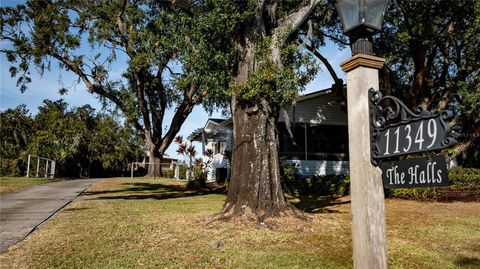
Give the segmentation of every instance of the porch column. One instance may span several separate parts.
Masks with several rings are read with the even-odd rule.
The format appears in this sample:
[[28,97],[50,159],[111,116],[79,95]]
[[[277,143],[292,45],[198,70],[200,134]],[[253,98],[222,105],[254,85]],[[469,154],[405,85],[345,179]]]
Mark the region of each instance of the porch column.
[[205,130],[202,129],[202,157],[205,153]]
[[305,147],[305,160],[308,160],[308,145],[307,130],[307,123],[304,123],[304,131]]

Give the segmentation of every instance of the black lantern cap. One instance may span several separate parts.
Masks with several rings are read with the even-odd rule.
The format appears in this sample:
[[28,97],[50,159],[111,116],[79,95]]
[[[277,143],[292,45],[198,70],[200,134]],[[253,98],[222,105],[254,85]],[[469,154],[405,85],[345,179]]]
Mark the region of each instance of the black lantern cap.
[[336,7],[343,24],[343,32],[347,35],[354,38],[367,38],[372,36],[376,32],[381,30],[384,14],[389,0],[336,0]]

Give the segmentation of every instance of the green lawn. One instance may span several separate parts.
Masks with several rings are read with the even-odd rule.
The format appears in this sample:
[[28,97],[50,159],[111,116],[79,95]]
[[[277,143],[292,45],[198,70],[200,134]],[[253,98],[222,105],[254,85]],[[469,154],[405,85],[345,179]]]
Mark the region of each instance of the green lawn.
[[21,177],[0,177],[0,195],[1,195],[22,190],[23,189],[36,185],[42,184],[50,182],[58,181],[58,179],[33,178]]
[[[350,230],[351,220],[349,198],[321,198],[312,197],[291,200],[298,206],[312,213],[308,222],[289,218],[261,225],[240,222],[228,223],[213,221],[213,217],[220,209],[225,198],[223,194],[210,194],[185,190],[184,184],[169,180],[125,179],[110,179],[100,181],[93,185],[80,201],[74,202],[56,217],[27,239],[0,256],[0,267],[5,268],[351,268],[352,254]],[[480,203],[423,203],[412,201],[386,200],[389,259],[390,268],[480,268]]]

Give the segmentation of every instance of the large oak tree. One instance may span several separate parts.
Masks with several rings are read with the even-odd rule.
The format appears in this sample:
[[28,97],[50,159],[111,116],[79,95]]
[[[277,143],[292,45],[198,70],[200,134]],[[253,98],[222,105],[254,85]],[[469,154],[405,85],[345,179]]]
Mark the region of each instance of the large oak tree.
[[[307,19],[323,1],[192,1],[190,15],[191,21],[198,21],[198,17],[205,18],[202,24],[197,24],[196,34],[191,40],[198,43],[203,37],[212,44],[221,43],[224,49],[220,53],[217,48],[209,49],[217,57],[221,57],[231,64],[225,67],[231,69],[228,90],[209,92],[210,97],[218,103],[230,106],[233,123],[233,139],[231,177],[223,213],[225,217],[237,216],[246,214],[260,220],[268,217],[277,216],[294,212],[284,196],[280,182],[280,171],[278,151],[277,120],[281,107],[289,104],[298,97],[299,93],[315,74],[317,67],[311,55],[297,45],[297,39],[307,24]],[[205,69],[210,67],[203,65],[196,65],[191,68]],[[224,31],[218,31],[219,26]]]

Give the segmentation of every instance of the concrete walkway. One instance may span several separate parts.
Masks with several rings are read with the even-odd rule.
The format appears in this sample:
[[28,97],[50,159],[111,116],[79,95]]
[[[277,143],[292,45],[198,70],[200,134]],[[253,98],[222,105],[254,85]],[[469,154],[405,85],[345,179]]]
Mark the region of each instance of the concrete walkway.
[[73,180],[56,182],[38,185],[16,193],[7,194],[0,197],[0,253],[5,251],[8,247],[19,242],[31,233],[40,225],[46,221],[76,198],[92,184],[97,180],[94,179],[81,179],[77,180]]

